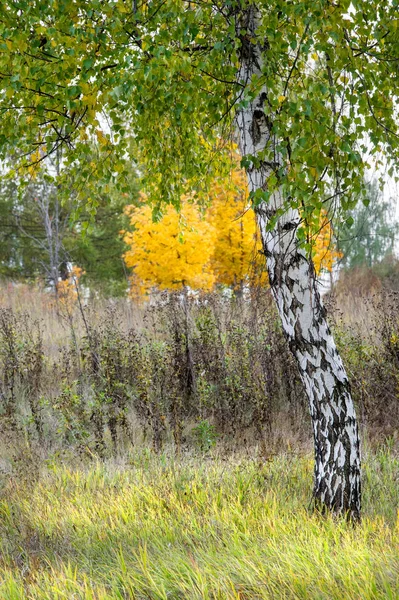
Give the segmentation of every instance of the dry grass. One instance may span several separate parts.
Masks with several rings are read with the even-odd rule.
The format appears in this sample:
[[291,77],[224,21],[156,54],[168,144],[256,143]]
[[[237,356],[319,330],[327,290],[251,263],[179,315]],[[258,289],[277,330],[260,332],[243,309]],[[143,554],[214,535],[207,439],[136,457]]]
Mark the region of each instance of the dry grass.
[[[66,340],[71,339],[71,323],[78,340],[86,334],[85,327],[78,300],[74,300],[72,308],[65,306],[62,301],[57,305],[53,292],[36,285],[7,283],[0,285],[0,308],[9,308],[17,315],[27,313],[31,320],[39,322],[43,333],[46,351],[53,356],[60,346],[65,345]],[[118,318],[122,329],[126,331],[132,328],[139,329],[143,328],[143,307],[132,303],[128,298],[106,299],[86,298],[85,290],[81,290],[81,304],[91,324],[101,323],[107,310],[111,307],[118,313]]]

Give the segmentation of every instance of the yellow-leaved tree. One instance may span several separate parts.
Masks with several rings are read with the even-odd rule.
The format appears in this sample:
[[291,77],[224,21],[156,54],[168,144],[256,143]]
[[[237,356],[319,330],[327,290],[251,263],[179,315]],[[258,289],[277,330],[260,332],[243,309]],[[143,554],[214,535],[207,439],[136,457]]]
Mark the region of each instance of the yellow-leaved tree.
[[[191,197],[182,197],[180,213],[172,206],[167,207],[163,216],[158,222],[153,222],[151,208],[146,204],[139,207],[131,206],[125,207],[134,231],[125,232],[124,240],[131,247],[124,255],[125,264],[133,270],[131,285],[131,293],[135,296],[144,294],[154,287],[161,289],[179,289],[187,286],[194,289],[211,290],[215,282],[215,276],[210,264],[214,249],[215,230],[209,223]],[[147,199],[142,194],[142,200]]]
[[324,271],[331,272],[336,262],[343,256],[342,253],[337,250],[333,238],[333,231],[327,211],[323,210],[322,209],[319,220],[319,229],[313,238],[313,259],[315,270],[317,275]]
[[[142,206],[127,206],[125,210],[130,217],[132,231],[124,233],[124,240],[130,248],[123,256],[127,267],[132,270],[130,294],[136,298],[141,297],[153,289],[181,289],[187,287],[209,291],[217,284],[228,286],[238,294],[246,287],[267,284],[265,261],[253,211],[250,205],[245,172],[238,168],[239,159],[229,178],[215,181],[210,191],[210,208],[203,212],[195,202],[195,195],[182,197],[180,213],[172,206],[167,207],[160,221],[154,222],[147,197],[142,193]],[[319,230],[313,239],[314,264],[317,275],[323,270],[331,271],[335,262],[341,256],[335,249],[332,238],[332,229],[326,212],[321,212]]]
[[230,287],[237,292],[242,291],[245,285],[266,284],[267,278],[264,256],[261,252],[262,247],[253,210],[250,204],[245,172],[237,167],[232,173],[229,180],[215,182],[211,190],[211,204],[208,214],[209,223],[215,228],[216,232],[214,249],[211,261],[217,283]]

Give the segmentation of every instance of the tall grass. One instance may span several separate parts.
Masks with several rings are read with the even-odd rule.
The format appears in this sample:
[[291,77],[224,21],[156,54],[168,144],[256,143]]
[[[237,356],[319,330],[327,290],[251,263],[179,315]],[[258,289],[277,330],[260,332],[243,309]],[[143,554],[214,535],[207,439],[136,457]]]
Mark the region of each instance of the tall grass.
[[[158,451],[171,441],[179,452],[190,446],[208,444],[204,437],[231,445],[261,442],[265,455],[282,442],[282,432],[277,424],[290,423],[293,437],[303,430],[304,396],[297,371],[283,336],[270,295],[267,290],[256,300],[240,302],[215,294],[188,299],[178,294],[164,295],[156,305],[136,306],[126,301],[102,303],[93,299],[82,309],[77,302],[56,307],[49,295],[39,292],[29,311],[24,309],[19,287],[0,296],[0,394],[3,400],[0,410],[4,417],[0,424],[15,448],[15,437],[27,438],[32,446],[46,447],[51,452],[74,447],[77,452],[104,457],[123,452],[134,444],[151,444]],[[40,317],[40,305],[44,319]]]
[[71,469],[50,464],[35,485],[10,480],[3,489],[0,510],[1,554],[0,563],[0,597],[5,600],[40,599],[102,599],[235,599],[366,599],[399,598],[399,531],[397,519],[399,461],[386,447],[366,459],[364,477],[365,481],[364,516],[361,524],[355,528],[344,521],[312,514],[309,508],[312,458],[282,455],[262,464],[248,459],[215,457],[204,460],[187,456],[178,460],[164,455],[156,456],[150,451],[132,454],[122,463],[97,464],[88,469]]

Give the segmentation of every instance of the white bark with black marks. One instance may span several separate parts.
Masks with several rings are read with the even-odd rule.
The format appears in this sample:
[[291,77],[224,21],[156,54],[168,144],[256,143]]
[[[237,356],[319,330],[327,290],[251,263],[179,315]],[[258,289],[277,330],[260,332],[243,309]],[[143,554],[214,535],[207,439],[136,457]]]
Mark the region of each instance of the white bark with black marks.
[[[314,493],[316,505],[339,514],[346,514],[353,519],[360,518],[361,496],[359,438],[354,405],[351,395],[349,381],[326,320],[326,314],[317,287],[313,265],[299,244],[297,234],[300,218],[297,210],[288,208],[278,220],[274,228],[269,231],[268,224],[278,208],[284,207],[284,199],[279,190],[271,194],[267,203],[263,202],[255,208],[268,268],[270,286],[276,302],[284,331],[297,362],[299,370],[309,401],[315,445],[315,470]],[[265,115],[264,104],[267,98],[267,89],[263,88],[250,103],[237,113],[237,123],[242,154],[260,156],[260,164],[246,169],[250,191],[267,190],[269,176],[283,165],[281,158],[276,152],[272,163],[262,160],[262,153],[266,148],[275,147],[278,141],[274,137],[271,118]],[[256,37],[259,14],[253,5],[241,14],[240,31],[247,31],[242,37],[241,65],[238,77],[240,82],[247,86],[254,75],[261,75],[263,62],[267,59],[267,42]]]

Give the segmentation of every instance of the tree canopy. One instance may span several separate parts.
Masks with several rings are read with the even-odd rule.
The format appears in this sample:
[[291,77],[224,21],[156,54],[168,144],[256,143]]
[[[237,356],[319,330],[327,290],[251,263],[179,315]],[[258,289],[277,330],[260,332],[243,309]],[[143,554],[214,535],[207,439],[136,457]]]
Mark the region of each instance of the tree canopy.
[[212,288],[215,280],[214,274],[209,268],[213,248],[215,232],[204,220],[197,206],[187,198],[183,198],[181,209],[179,213],[170,205],[162,219],[153,223],[150,206],[144,204],[141,208],[127,207],[135,230],[125,234],[125,242],[132,247],[124,255],[127,266],[133,268],[132,285],[132,292],[134,296],[144,293],[151,287],[156,286],[162,289],[180,289],[186,286],[208,290]]
[[[62,0],[12,2],[3,2],[0,29],[0,92],[1,96],[0,153],[14,175],[31,177],[46,156],[63,147],[63,168],[59,178],[72,177],[79,194],[95,207],[100,181],[105,186],[117,180],[123,188],[125,165],[133,159],[143,164],[144,186],[158,192],[160,199],[178,203],[184,188],[203,189],[221,168],[220,151],[229,132],[235,108],[245,104],[266,82],[268,91],[266,106],[284,163],[269,179],[268,190],[257,192],[255,202],[267,199],[275,186],[282,186],[290,203],[303,209],[304,223],[317,222],[324,202],[333,194],[344,208],[349,208],[354,192],[361,192],[364,171],[372,161],[384,160],[393,163],[398,157],[398,128],[395,111],[398,70],[395,63],[399,44],[396,0],[384,5],[378,1],[263,1],[259,3],[262,18],[257,35],[263,40],[266,56],[262,76],[247,83],[237,79],[238,53],[247,34],[240,20],[240,11],[246,3],[232,0],[189,2],[173,0],[145,2]],[[246,155],[242,164],[248,165],[260,158]],[[273,163],[272,155],[263,157]]]
[[[84,272],[83,282],[91,288],[107,295],[119,295],[126,292],[128,285],[122,254],[127,249],[120,233],[128,224],[128,219],[123,212],[127,199],[131,202],[137,202],[137,193],[135,189],[135,181],[132,175],[129,194],[120,192],[110,185],[108,193],[97,194],[96,199],[97,204],[95,218],[91,217],[85,204],[77,212],[73,193],[62,201],[57,186],[47,182],[39,176],[19,193],[17,180],[4,181],[0,188],[0,276],[15,280],[41,280],[54,287],[59,278],[66,278],[69,263],[80,266]],[[89,228],[84,229],[89,222]]]

